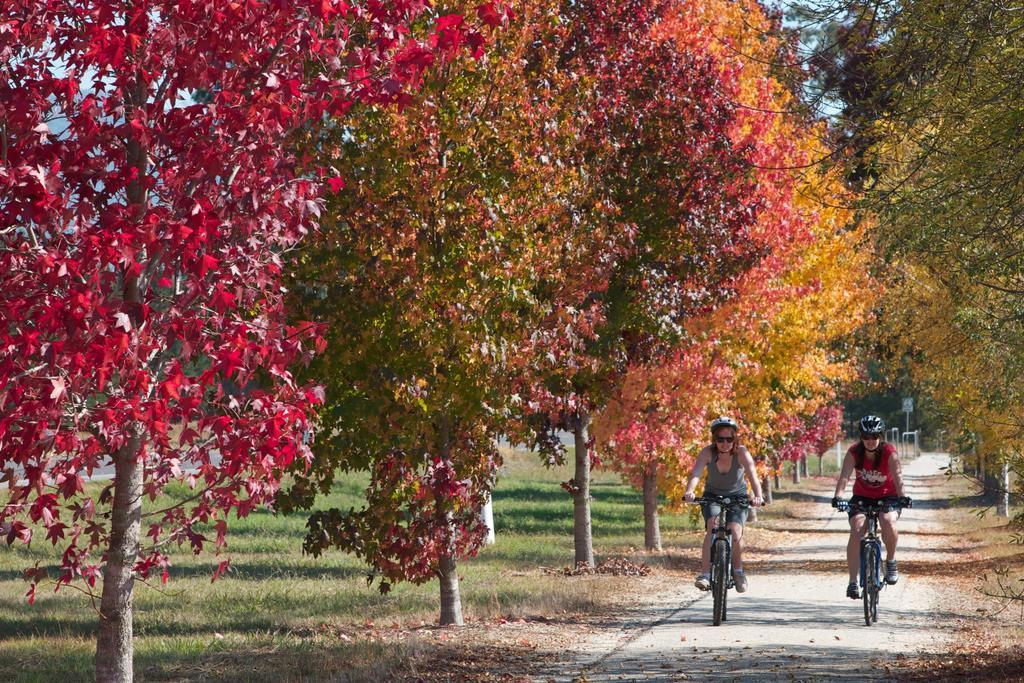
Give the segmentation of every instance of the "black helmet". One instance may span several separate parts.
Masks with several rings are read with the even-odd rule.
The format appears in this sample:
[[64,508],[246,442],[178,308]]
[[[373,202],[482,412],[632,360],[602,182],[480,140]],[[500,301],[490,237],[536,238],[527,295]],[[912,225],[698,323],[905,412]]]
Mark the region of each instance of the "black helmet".
[[713,436],[717,430],[722,427],[729,427],[736,431],[740,430],[739,429],[737,422],[732,418],[725,416],[720,416],[712,421],[710,425],[710,431]]
[[860,433],[863,435],[881,435],[885,429],[884,421],[880,417],[873,415],[867,415],[862,417],[859,423]]

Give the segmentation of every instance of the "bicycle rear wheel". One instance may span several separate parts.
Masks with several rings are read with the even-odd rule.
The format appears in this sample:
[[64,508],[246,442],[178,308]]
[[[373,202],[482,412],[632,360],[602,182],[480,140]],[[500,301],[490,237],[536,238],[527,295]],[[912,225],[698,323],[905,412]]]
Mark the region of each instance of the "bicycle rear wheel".
[[871,626],[873,622],[873,615],[877,616],[877,588],[875,567],[877,562],[876,549],[871,543],[864,543],[861,547],[862,558],[861,571],[863,590],[863,605],[865,622],[867,626]]
[[725,540],[717,539],[712,546],[712,559],[711,576],[713,599],[713,624],[718,627],[725,618],[728,581],[728,554]]

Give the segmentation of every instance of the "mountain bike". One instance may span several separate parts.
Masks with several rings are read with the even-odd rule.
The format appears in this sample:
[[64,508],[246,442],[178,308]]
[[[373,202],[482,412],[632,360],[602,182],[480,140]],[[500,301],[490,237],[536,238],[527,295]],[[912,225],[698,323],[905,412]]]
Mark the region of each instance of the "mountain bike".
[[860,568],[860,584],[863,602],[865,623],[868,627],[877,622],[879,593],[886,584],[882,577],[882,543],[878,532],[879,514],[894,510],[903,511],[898,499],[889,498],[868,502],[839,501],[836,507],[839,511],[852,511],[856,514],[865,514],[865,532],[861,539],[859,548]]
[[711,548],[710,584],[713,597],[713,624],[718,627],[727,617],[727,594],[729,589],[735,586],[733,578],[731,557],[732,549],[732,535],[727,528],[727,513],[731,510],[744,510],[750,507],[750,500],[746,495],[722,496],[707,493],[693,501],[702,505],[715,504],[720,506]]

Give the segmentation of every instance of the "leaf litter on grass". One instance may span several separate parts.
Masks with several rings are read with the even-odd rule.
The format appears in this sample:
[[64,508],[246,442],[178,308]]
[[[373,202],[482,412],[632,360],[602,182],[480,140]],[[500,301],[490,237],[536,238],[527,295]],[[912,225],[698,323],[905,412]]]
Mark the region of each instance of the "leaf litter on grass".
[[624,576],[634,576],[638,577],[651,575],[652,569],[644,563],[635,563],[623,557],[613,557],[605,560],[593,567],[588,565],[582,564],[574,568],[566,567],[560,569],[542,568],[543,572],[547,574],[570,576],[601,575]]

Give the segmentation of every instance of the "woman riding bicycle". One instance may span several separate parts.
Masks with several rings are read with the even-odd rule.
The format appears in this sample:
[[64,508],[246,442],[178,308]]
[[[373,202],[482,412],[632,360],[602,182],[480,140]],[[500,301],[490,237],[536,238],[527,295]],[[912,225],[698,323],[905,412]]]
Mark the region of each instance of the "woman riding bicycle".
[[[689,503],[695,499],[694,491],[706,467],[708,474],[704,493],[725,496],[747,496],[745,475],[755,493],[750,503],[756,507],[763,503],[761,487],[751,454],[738,441],[738,424],[730,417],[719,417],[710,424],[712,443],[701,450],[693,466],[684,496]],[[742,534],[748,511],[731,509],[727,511],[726,525],[733,538],[732,552],[733,578],[737,592],[745,592],[747,588],[747,579],[742,567]],[[695,581],[696,588],[707,591],[710,587],[710,551],[714,530],[717,526],[720,509],[716,504],[701,505],[706,527],[706,534],[702,548],[702,569]]]
[[857,503],[874,503],[883,500],[891,506],[887,511],[879,515],[882,538],[886,549],[885,582],[891,585],[898,582],[898,568],[895,558],[898,536],[896,527],[897,513],[892,510],[896,507],[909,507],[911,502],[905,494],[898,454],[894,446],[880,440],[885,428],[883,420],[875,415],[866,415],[859,422],[860,440],[847,451],[837,483],[832,501],[833,507],[837,507],[851,475],[856,473],[849,517],[851,531],[847,548],[849,576],[847,596],[853,599],[860,599],[857,579],[859,571],[859,544],[864,530],[865,516],[854,509]]

